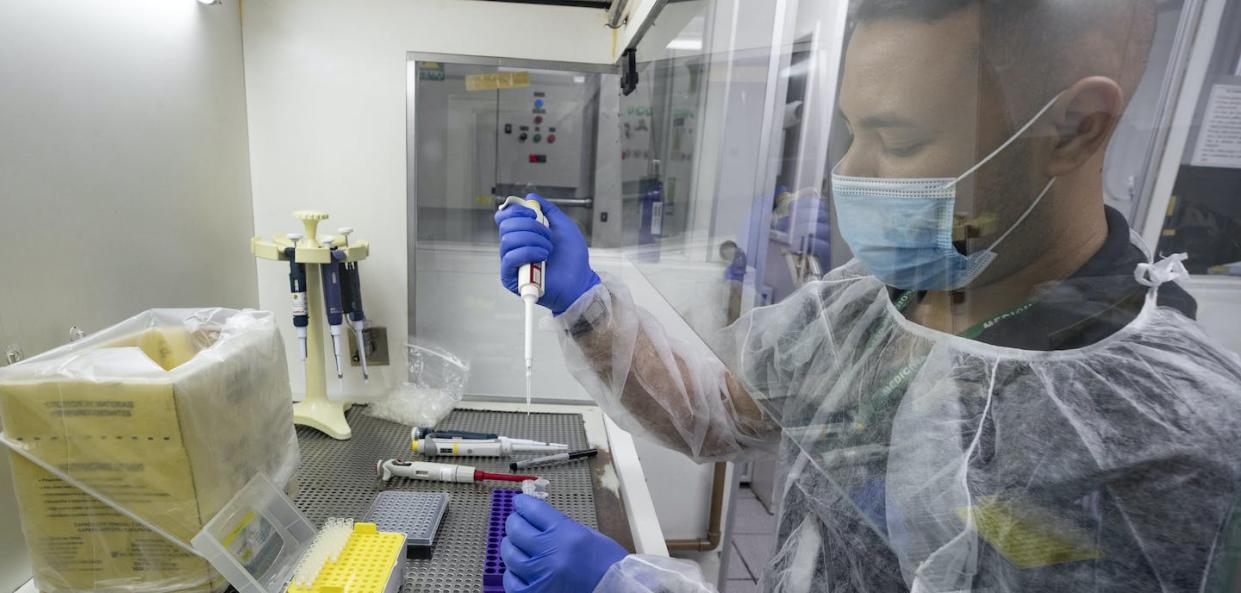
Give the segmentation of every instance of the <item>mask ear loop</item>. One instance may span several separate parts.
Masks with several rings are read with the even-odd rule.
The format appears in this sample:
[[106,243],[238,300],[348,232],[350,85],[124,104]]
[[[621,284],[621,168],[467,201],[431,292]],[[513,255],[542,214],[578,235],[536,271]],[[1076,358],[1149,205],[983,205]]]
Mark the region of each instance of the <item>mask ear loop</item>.
[[[1046,104],[1021,128],[999,147],[978,163],[947,185],[955,185],[965,178],[971,175],[1020,138],[1042,118],[1058,101],[1062,94],[1058,94]],[[1052,177],[1042,191],[1017,220],[996,240],[987,247],[985,251],[992,251],[1006,239],[1014,230],[1018,228],[1033,211],[1054,185],[1056,178]]]
[[1021,225],[1024,221],[1034,210],[1051,189],[1057,178],[1052,178],[1038,196],[1015,222],[996,240],[984,251],[991,251],[1000,244],[1016,229]]
[[972,167],[949,183],[943,187],[946,188],[957,184],[974,173],[983,166],[992,160],[996,156],[1014,143],[1033,127],[1059,100],[1062,94],[1058,94],[1045,105],[1025,124],[1006,141],[983,159]]

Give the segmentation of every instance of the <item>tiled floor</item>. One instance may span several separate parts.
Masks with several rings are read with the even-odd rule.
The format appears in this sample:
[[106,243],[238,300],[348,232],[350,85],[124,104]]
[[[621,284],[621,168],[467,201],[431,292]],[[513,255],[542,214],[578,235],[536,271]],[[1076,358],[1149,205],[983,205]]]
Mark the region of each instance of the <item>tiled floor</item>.
[[[722,581],[724,585],[721,593],[756,593],[757,581],[762,569],[774,552],[776,536],[776,521],[750,489],[744,486],[738,492],[737,506],[733,516],[732,539],[728,546],[729,557],[726,578]],[[720,552],[679,552],[675,557],[698,562],[704,576],[709,582],[716,582],[721,566]]]
[[757,580],[763,568],[774,552],[776,537],[776,521],[774,515],[768,511],[748,487],[742,487],[739,492],[739,496],[733,519],[732,541],[729,550],[730,554],[727,577],[723,593],[754,593],[757,589]]

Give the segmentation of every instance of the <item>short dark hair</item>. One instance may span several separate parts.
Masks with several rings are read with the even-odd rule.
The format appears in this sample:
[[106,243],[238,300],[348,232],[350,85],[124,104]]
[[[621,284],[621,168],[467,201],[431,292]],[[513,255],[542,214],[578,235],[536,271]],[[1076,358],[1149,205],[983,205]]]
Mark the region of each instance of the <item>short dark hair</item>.
[[[1145,70],[1154,36],[1156,11],[1155,0],[854,0],[853,15],[855,24],[890,18],[932,22],[977,5],[981,11],[981,56],[1008,94],[1020,94],[1027,104],[1013,107],[1025,111],[1050,99],[1052,94],[1087,76],[1101,75],[1113,78],[1125,90],[1127,100],[1132,97]],[[1111,46],[1113,56],[1098,55],[1098,44],[1083,53],[1077,44],[1088,36]]]
[[855,5],[854,17],[860,21],[883,17],[903,17],[924,20],[938,20],[952,13],[975,4],[979,0],[862,0]]

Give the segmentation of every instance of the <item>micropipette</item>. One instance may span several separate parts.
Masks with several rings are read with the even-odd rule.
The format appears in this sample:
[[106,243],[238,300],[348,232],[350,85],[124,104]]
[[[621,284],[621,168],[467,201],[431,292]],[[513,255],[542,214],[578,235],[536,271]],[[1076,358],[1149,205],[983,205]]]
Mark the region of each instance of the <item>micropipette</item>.
[[[369,382],[369,375],[364,338],[365,316],[363,311],[358,266],[357,262],[345,262],[342,267],[342,289],[345,313],[354,331],[355,335],[364,382]],[[349,246],[349,236],[354,230],[350,227],[342,227],[337,230],[344,239],[345,248]]]
[[429,438],[412,440],[412,451],[428,456],[469,456],[492,457],[509,457],[515,453],[546,453],[568,451],[568,444],[514,440],[504,437],[488,440]]
[[308,354],[307,347],[307,336],[308,318],[306,286],[306,274],[305,265],[295,261],[296,245],[304,236],[300,233],[288,233],[287,236],[292,243],[292,247],[285,247],[284,252],[290,264],[290,287],[292,298],[292,308],[293,324],[297,332],[301,360],[305,362]]
[[485,472],[469,466],[424,462],[411,462],[398,459],[379,460],[376,465],[377,474],[385,483],[394,477],[433,481],[463,483],[473,483],[484,480],[519,482],[538,479],[537,476],[516,475]]
[[[547,443],[541,441],[509,437],[493,433],[474,432],[450,429],[436,429],[432,427],[416,427],[411,430],[411,440],[417,440],[426,438],[447,439],[457,439],[487,441],[504,439],[514,444],[529,445],[542,445]],[[567,445],[557,445],[561,448],[567,448]]]
[[428,437],[443,438],[456,438],[486,440],[492,440],[498,438],[499,434],[446,429],[442,430],[438,430],[432,427],[416,427],[411,430],[411,438],[415,440]]
[[[520,266],[518,274],[518,291],[525,307],[525,360],[527,413],[529,414],[532,396],[533,346],[533,332],[534,306],[543,294],[546,262],[533,262]],[[539,202],[535,200],[527,200],[514,196],[509,196],[499,208],[501,210],[512,205],[522,206],[534,210],[536,221],[548,227],[548,222],[541,210]]]
[[343,350],[341,328],[343,316],[341,286],[340,282],[339,261],[345,257],[343,253],[332,249],[331,239],[323,241],[323,246],[330,250],[331,263],[321,265],[325,306],[332,338],[338,380],[343,380],[342,352]]

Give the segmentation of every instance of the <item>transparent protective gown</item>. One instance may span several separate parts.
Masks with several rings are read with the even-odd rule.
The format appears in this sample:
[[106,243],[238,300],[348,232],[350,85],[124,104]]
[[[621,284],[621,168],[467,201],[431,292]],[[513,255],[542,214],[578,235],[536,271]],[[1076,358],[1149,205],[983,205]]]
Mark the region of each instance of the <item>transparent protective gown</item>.
[[[758,588],[764,591],[1220,591],[1234,562],[1234,513],[1241,477],[1241,366],[1236,355],[1214,344],[1185,314],[1157,304],[1158,286],[1183,271],[1177,259],[1138,266],[1138,281],[1150,287],[1141,312],[1118,332],[1085,348],[1055,351],[1030,351],[999,347],[927,329],[901,316],[885,286],[852,262],[775,305],[754,310],[724,331],[711,347],[718,357],[671,340],[618,282],[608,277],[560,317],[569,364],[581,382],[620,425],[700,460],[737,459],[754,450],[778,448],[782,475],[777,551],[762,571]],[[711,591],[692,567],[666,558],[630,556],[610,570],[596,591]],[[1043,295],[1049,301],[1074,291],[1071,281]]]

